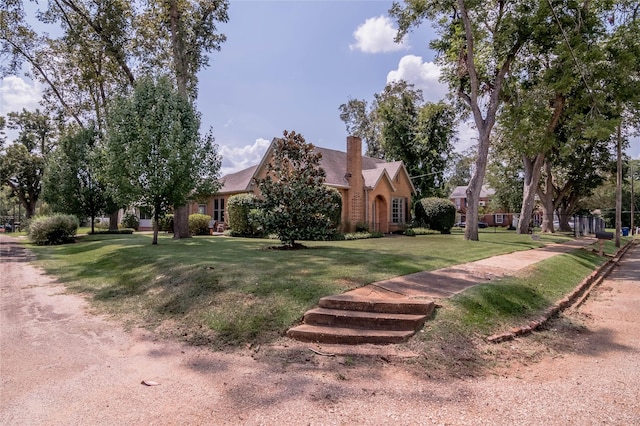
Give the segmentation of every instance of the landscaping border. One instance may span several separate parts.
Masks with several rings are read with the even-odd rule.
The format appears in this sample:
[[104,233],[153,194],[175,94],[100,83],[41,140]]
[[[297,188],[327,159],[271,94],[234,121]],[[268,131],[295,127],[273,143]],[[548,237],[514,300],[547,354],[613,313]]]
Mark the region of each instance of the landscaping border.
[[538,329],[560,313],[572,306],[576,308],[583,304],[588,297],[592,289],[598,286],[609,274],[620,261],[626,252],[637,240],[634,239],[625,244],[614,256],[594,271],[579,284],[576,287],[571,293],[560,300],[548,309],[538,318],[531,321],[526,325],[514,328],[509,332],[491,335],[486,339],[492,343],[498,343],[511,340],[516,337],[528,334]]

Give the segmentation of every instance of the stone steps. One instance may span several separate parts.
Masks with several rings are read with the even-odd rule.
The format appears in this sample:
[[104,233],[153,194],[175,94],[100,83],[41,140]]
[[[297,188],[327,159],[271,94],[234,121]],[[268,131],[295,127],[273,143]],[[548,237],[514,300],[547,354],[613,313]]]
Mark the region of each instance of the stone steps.
[[364,344],[366,343],[379,344],[402,343],[411,337],[415,332],[415,330],[373,330],[354,328],[319,326],[306,324],[302,324],[292,328],[287,333],[288,336],[297,340],[309,342],[331,344]]
[[378,298],[369,298],[357,295],[343,294],[321,298],[319,303],[320,307],[312,309],[305,313],[304,323],[290,329],[286,334],[290,337],[302,341],[335,344],[360,344],[365,343],[382,344],[399,343],[407,340],[419,329],[433,312],[435,305],[433,301],[399,298],[388,299]]
[[345,293],[343,294],[324,297],[320,299],[319,306],[323,308],[384,313],[409,314],[431,315],[434,309],[434,303],[430,300],[409,299],[404,297],[392,299],[386,298],[370,298],[363,296]]

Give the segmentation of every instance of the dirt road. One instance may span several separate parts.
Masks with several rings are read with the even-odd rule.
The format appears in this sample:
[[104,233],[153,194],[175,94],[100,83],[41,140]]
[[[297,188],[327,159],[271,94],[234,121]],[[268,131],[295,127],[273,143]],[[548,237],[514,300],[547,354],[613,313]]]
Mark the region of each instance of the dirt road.
[[[213,353],[205,349],[189,347],[174,342],[158,341],[141,331],[126,332],[108,318],[92,315],[82,297],[64,294],[64,288],[29,263],[29,253],[5,236],[1,237],[0,294],[0,425],[228,424],[313,424],[333,424],[570,425],[640,425],[640,246],[633,247],[609,278],[599,287],[573,317],[586,327],[566,348],[528,366],[516,362],[495,370],[493,374],[477,378],[434,380],[417,367],[399,359],[410,355],[392,347],[363,346],[359,351],[373,355],[365,362],[334,347],[313,348],[339,355],[325,356],[312,352],[309,347],[282,339],[278,347],[248,349],[231,354]],[[502,350],[523,350],[522,341],[503,343]],[[157,382],[157,386],[143,386],[142,380]]]

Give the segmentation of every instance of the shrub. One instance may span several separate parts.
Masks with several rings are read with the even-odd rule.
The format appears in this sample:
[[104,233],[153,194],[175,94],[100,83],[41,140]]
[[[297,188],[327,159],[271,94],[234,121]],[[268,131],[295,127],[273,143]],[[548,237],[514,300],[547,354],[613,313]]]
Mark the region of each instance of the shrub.
[[347,241],[354,240],[366,239],[375,238],[380,238],[384,237],[384,234],[376,231],[372,232],[364,231],[366,232],[361,232],[347,233],[343,235],[343,239]]
[[355,232],[358,233],[368,233],[369,231],[369,224],[365,222],[360,222],[355,224]]
[[78,220],[75,216],[69,215],[58,214],[50,216],[44,216],[33,218],[29,226],[29,237],[32,242],[39,245],[57,245],[72,241],[76,234],[79,224]]
[[340,228],[342,211],[342,197],[340,193],[337,189],[333,188],[328,188],[331,193],[332,200],[331,201],[333,208],[328,211],[328,217],[331,222],[332,227],[336,230]]
[[229,197],[227,205],[227,217],[229,227],[233,235],[242,236],[257,236],[263,234],[264,213],[259,208],[259,200],[254,194],[239,194]]
[[207,215],[199,214],[191,214],[188,219],[188,225],[190,234],[195,235],[205,235],[209,234],[209,223],[211,220],[211,216]]
[[158,229],[159,231],[172,233],[173,231],[173,214],[167,214],[162,217],[159,218],[159,224]]
[[445,233],[449,233],[455,222],[455,217],[456,209],[454,203],[447,199],[431,197],[422,199],[415,205],[415,214],[416,220],[420,225],[429,227],[431,229]]
[[139,228],[139,223],[140,223],[139,219],[134,213],[130,212],[126,212],[123,217],[122,219],[122,223],[123,227],[133,229],[137,231]]

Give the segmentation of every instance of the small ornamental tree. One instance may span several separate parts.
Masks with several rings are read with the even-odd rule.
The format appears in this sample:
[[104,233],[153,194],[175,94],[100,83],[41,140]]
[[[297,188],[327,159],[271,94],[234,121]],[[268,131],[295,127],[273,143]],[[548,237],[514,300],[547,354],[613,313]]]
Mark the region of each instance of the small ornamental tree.
[[174,206],[180,206],[201,195],[215,193],[218,185],[217,181],[220,162],[211,134],[201,137],[199,133],[200,117],[193,105],[177,93],[169,79],[163,76],[157,79],[149,77],[140,80],[130,96],[117,98],[111,108],[108,118],[105,171],[112,190],[124,204],[135,204],[151,208],[153,212],[154,231],[152,244],[158,244],[158,220]]
[[432,197],[421,199],[415,206],[415,216],[417,222],[434,230],[440,231],[442,233],[449,233],[454,224],[456,210],[455,206],[450,200]]
[[285,130],[282,138],[276,139],[273,144],[273,157],[267,165],[267,176],[263,179],[255,179],[263,197],[264,222],[266,231],[275,233],[283,245],[290,248],[301,247],[294,242],[301,239],[319,240],[329,237],[334,231],[332,224],[333,212],[338,209],[332,191],[324,185],[326,173],[320,166],[321,153],[314,153],[314,146],[307,143],[302,135],[293,131],[289,132]]
[[95,218],[105,212],[110,201],[104,184],[98,179],[99,169],[98,132],[93,128],[80,129],[61,138],[57,149],[50,154],[47,164],[44,182],[43,198],[59,212],[74,215],[80,218],[90,218],[91,224],[91,233],[95,232]]

